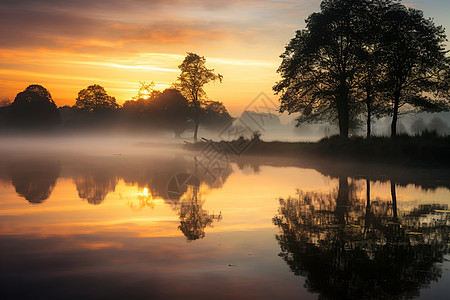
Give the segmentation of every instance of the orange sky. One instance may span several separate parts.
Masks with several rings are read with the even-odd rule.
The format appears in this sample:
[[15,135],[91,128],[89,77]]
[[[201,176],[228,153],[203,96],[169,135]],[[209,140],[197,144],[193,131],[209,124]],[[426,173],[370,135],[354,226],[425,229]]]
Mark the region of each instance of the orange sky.
[[[0,98],[13,99],[18,92],[22,91],[30,84],[41,84],[49,90],[58,105],[73,105],[78,91],[94,83],[100,84],[121,103],[135,95],[139,87],[139,81],[154,81],[158,89],[164,89],[174,82],[179,74],[178,67],[187,52],[193,52],[206,57],[208,66],[224,76],[224,82],[209,85],[205,90],[211,99],[224,102],[232,114],[237,115],[261,92],[266,92],[276,103],[277,97],[273,96],[272,87],[279,78],[276,71],[280,63],[279,55],[283,52],[284,47],[297,30],[304,26],[304,20],[310,13],[319,10],[319,0],[277,1],[239,0],[195,1],[177,0],[168,2],[160,0],[145,1],[141,0],[75,0],[69,1],[43,0],[38,2],[33,0],[1,0],[0,7]],[[414,0],[407,4],[423,10],[425,15],[435,17],[436,24],[449,25],[446,15],[450,8],[448,0]]]

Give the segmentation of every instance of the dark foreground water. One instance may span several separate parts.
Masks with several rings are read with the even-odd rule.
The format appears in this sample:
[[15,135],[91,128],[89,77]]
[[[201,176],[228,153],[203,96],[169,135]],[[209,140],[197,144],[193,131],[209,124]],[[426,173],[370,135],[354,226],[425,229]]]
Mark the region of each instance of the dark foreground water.
[[3,152],[0,162],[0,298],[7,299],[309,299],[323,298],[360,299],[389,299],[404,298],[447,299],[450,292],[449,234],[450,224],[450,190],[445,179],[422,172],[383,169],[375,171],[338,171],[334,168],[314,167],[314,162],[304,166],[285,163],[281,166],[256,160],[231,162],[164,150],[148,150],[137,153],[111,153],[91,155]]

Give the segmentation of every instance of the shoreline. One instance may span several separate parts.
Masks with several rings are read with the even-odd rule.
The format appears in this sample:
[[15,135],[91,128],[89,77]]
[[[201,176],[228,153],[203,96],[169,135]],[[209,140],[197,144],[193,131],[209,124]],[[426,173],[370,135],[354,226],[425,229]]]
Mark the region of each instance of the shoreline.
[[365,163],[389,164],[405,167],[450,168],[450,137],[440,137],[432,134],[414,137],[410,136],[398,136],[394,138],[378,137],[367,139],[359,137],[344,139],[333,137],[323,139],[317,142],[281,142],[277,141],[267,142],[257,139],[248,140],[244,139],[225,142],[205,141],[183,145],[185,149],[199,151],[211,143],[217,148],[229,155],[241,157],[254,156],[259,156],[298,159],[298,158],[327,159],[350,162]]
[[[236,163],[239,168],[249,167],[256,168],[260,166],[287,167],[297,167],[313,169],[325,176],[334,178],[343,177],[349,177],[377,182],[392,182],[400,186],[412,184],[427,190],[433,190],[437,188],[450,188],[450,176],[448,176],[450,167],[450,145],[446,144],[450,139],[444,137],[442,142],[431,144],[423,140],[414,144],[407,141],[405,137],[401,137],[388,147],[376,140],[364,141],[357,139],[342,140],[330,139],[314,143],[305,143],[269,142],[257,141],[248,149],[240,155],[235,155],[221,142],[212,142],[215,146],[223,148],[231,162]],[[184,148],[199,153],[206,146],[208,142],[200,142],[196,144],[186,144]],[[386,149],[375,157],[371,157],[371,152],[359,152],[371,144],[379,145],[374,149]],[[424,147],[424,152],[408,154],[420,147]],[[447,154],[446,159],[442,162],[437,159]],[[417,160],[421,157],[427,157],[423,160]],[[428,157],[431,153],[435,153],[434,156]]]

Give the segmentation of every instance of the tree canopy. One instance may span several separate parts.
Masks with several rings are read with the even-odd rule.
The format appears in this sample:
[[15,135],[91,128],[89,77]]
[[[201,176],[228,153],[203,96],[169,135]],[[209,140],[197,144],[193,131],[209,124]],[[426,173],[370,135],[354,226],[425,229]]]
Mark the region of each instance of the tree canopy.
[[194,53],[187,53],[187,55],[182,63],[178,66],[181,72],[177,82],[175,83],[175,87],[180,90],[183,95],[194,105],[194,140],[196,143],[197,139],[199,122],[200,108],[200,104],[204,99],[206,95],[203,86],[209,82],[218,80],[222,81],[223,76],[219,74],[215,74],[213,69],[208,69],[206,66],[206,60],[205,58]]
[[448,60],[445,55],[446,52],[443,43],[446,39],[442,26],[436,26],[431,19],[425,19],[421,11],[400,5],[395,5],[384,14],[383,27],[382,57],[387,67],[385,71],[387,91],[391,99],[393,120],[391,128],[391,135],[395,137],[397,130],[397,122],[399,109],[402,105],[407,104],[425,111],[441,111],[447,108],[447,100],[438,98],[439,82],[443,72],[448,68]]
[[155,83],[154,81],[148,82],[143,81],[139,82],[140,86],[137,95],[133,97],[133,100],[151,100],[156,98],[157,96],[161,94],[161,92],[155,89]]
[[208,129],[215,129],[222,130],[229,124],[233,121],[233,119],[226,108],[222,102],[216,101],[208,100],[201,103],[200,121],[203,125],[208,127]]
[[76,99],[75,107],[86,111],[90,113],[95,113],[100,111],[109,110],[115,109],[119,107],[114,97],[109,96],[103,87],[97,84],[94,84],[82,90],[78,93],[78,97]]
[[15,128],[41,129],[53,127],[59,125],[61,121],[61,117],[49,91],[45,88],[39,85],[30,85],[22,92],[18,94],[8,110],[7,121],[8,126]]
[[341,137],[347,137],[351,126],[356,123],[359,115],[367,110],[369,127],[372,110],[379,114],[389,114],[393,116],[392,135],[395,135],[399,107],[404,103],[423,109],[436,111],[448,108],[448,100],[436,97],[442,89],[442,83],[448,64],[443,45],[445,36],[441,27],[434,25],[433,21],[424,17],[421,11],[406,7],[393,0],[324,0],[321,4],[321,11],[310,15],[306,21],[306,29],[297,31],[296,35],[290,42],[281,56],[282,62],[278,70],[282,78],[274,87],[274,91],[280,95],[280,111],[300,112],[299,123],[307,121],[338,121]]
[[149,109],[156,124],[161,125],[165,128],[173,130],[175,134],[175,137],[180,137],[182,132],[186,129],[188,120],[188,101],[178,90],[174,89],[167,89],[159,94],[153,101],[149,103]]

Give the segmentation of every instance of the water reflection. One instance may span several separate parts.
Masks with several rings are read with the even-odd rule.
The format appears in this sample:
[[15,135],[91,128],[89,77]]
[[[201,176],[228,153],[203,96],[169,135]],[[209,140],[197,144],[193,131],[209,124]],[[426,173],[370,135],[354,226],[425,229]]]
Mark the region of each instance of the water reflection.
[[[223,165],[218,174],[214,176],[199,167],[199,161],[193,157],[185,157],[177,155],[133,157],[118,157],[114,156],[65,158],[56,159],[44,158],[32,159],[21,155],[17,155],[6,164],[0,164],[0,180],[10,183],[14,186],[17,194],[25,198],[31,203],[38,204],[49,198],[54,187],[59,177],[71,180],[77,192],[78,197],[92,205],[102,205],[109,194],[114,194],[121,181],[130,186],[137,186],[137,191],[134,197],[127,195],[125,202],[132,211],[139,211],[146,207],[153,209],[157,200],[161,200],[177,215],[180,221],[178,228],[186,237],[189,242],[205,237],[205,227],[213,227],[213,222],[221,220],[223,215],[211,213],[203,208],[207,196],[211,190],[221,188],[233,170],[229,164]],[[60,159],[64,162],[64,168],[61,172]]]
[[203,192],[205,189],[204,184],[209,189],[221,187],[232,170],[228,164],[224,166],[216,176],[211,176],[212,172],[206,172],[202,169],[203,172],[199,172],[199,166],[200,162],[195,157],[194,162],[194,174],[186,173],[180,173],[171,178],[167,187],[167,196],[170,200],[171,208],[178,214],[180,221],[178,228],[185,236],[189,242],[195,240],[205,238],[205,228],[208,226],[212,227],[215,220],[219,222],[222,218],[221,212],[218,215],[212,214],[202,208],[205,202]]
[[209,212],[203,209],[204,200],[199,189],[194,187],[188,191],[175,208],[180,219],[180,224],[178,227],[183,234],[184,234],[188,241],[191,241],[204,238],[205,236],[205,227],[213,225],[213,221],[220,221],[222,218],[221,212],[217,215],[213,214],[209,214]]
[[19,160],[13,159],[6,164],[7,176],[11,183],[15,188],[17,194],[24,198],[32,204],[38,204],[43,202],[50,197],[60,173],[60,164],[58,160],[44,159],[39,159],[27,158],[23,160]]
[[280,231],[276,237],[281,249],[280,255],[295,275],[305,276],[306,280],[305,284],[309,291],[318,293],[324,298],[342,298],[349,299],[372,298],[404,298],[419,296],[421,288],[429,286],[431,282],[436,281],[441,277],[442,271],[437,263],[443,261],[443,256],[449,252],[450,212],[447,205],[421,205],[410,211],[400,211],[397,206],[396,183],[391,181],[391,201],[370,200],[370,182],[366,180],[366,199],[358,199],[357,194],[358,185],[344,177],[339,177],[338,190],[327,193],[319,193],[298,191],[298,198],[280,199],[279,210],[273,221]]
[[[324,298],[400,298],[418,295],[420,289],[439,279],[428,291],[421,291],[423,297],[441,296],[448,292],[448,262],[438,264],[448,252],[449,200],[448,180],[442,176],[442,181],[424,181],[413,172],[404,172],[392,177],[388,171],[375,178],[351,174],[330,165],[322,169],[300,168],[288,164],[282,167],[269,165],[265,162],[244,160],[228,165],[208,164],[187,154],[183,155],[138,153],[133,155],[70,156],[41,156],[35,164],[30,157],[16,155],[0,155],[0,180],[7,183],[0,185],[1,218],[0,227],[0,277],[4,293],[26,299],[38,294],[47,299],[58,298],[62,295],[72,295],[72,299],[125,298],[184,298],[245,299],[295,299],[313,299],[319,294]],[[52,193],[46,201],[38,205],[29,205],[12,184],[18,176],[26,178],[27,185],[38,184],[42,178],[54,178],[44,184],[45,195]],[[277,201],[279,197],[300,186],[297,196]],[[221,172],[212,174],[203,168],[210,165]],[[34,175],[14,176],[15,172]],[[292,276],[286,262],[293,272],[301,277]]]
[[114,192],[117,182],[117,178],[106,170],[100,169],[90,169],[88,168],[81,173],[74,176],[73,181],[76,187],[78,194],[81,199],[85,199],[88,203],[93,205],[97,205],[101,204],[104,200],[108,193]]
[[132,199],[135,201],[129,201],[128,204],[130,208],[134,211],[138,211],[144,208],[144,207],[148,207],[152,209],[153,210],[155,206],[155,204],[153,196],[150,192],[148,188],[143,188],[142,190],[137,193],[137,199]]

